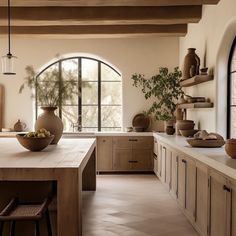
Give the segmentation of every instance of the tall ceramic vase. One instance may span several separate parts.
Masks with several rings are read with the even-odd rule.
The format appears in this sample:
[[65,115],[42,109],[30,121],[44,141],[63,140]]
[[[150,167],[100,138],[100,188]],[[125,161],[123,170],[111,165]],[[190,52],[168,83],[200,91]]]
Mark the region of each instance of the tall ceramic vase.
[[190,48],[189,47],[188,52],[184,59],[183,71],[183,80],[191,78],[191,76],[192,72],[190,75],[191,67],[197,68],[194,74],[198,75],[199,73],[200,63],[200,59],[196,53],[195,54],[196,49],[194,48]]
[[40,115],[36,121],[35,126],[35,130],[39,130],[40,128],[44,128],[49,131],[50,131],[50,133],[55,135],[55,137],[52,142],[51,144],[57,144],[61,137],[63,132],[63,124],[61,119],[57,116],[56,116],[54,112],[57,108],[58,107],[50,107],[44,106],[46,107],[41,107],[41,108],[44,112]]

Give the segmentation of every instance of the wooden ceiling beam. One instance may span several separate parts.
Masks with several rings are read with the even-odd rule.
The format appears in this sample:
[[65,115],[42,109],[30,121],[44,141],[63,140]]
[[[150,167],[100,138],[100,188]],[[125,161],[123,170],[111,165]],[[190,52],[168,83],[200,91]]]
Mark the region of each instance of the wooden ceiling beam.
[[[116,25],[112,26],[110,25],[106,25],[74,26],[40,26],[36,27],[32,26],[28,27],[22,26],[16,26],[18,27],[13,26],[11,30],[12,34],[19,35],[72,35],[80,37],[80,36],[97,35],[122,35],[126,36],[131,35],[148,35],[171,36],[184,36],[187,32],[187,24],[182,24],[178,25],[121,25]],[[7,27],[3,26],[5,27],[0,27],[0,34],[7,34]]]
[[[12,24],[19,25],[51,25],[56,24],[54,25],[63,24],[74,25],[115,24],[175,24],[196,23],[201,19],[202,13],[202,6],[176,6],[174,7],[12,7]],[[7,11],[6,7],[0,7],[0,24],[3,25],[3,21],[7,19]]]
[[[189,5],[193,5],[212,4],[216,4],[220,1],[218,0],[11,0],[12,6],[18,6],[22,7],[29,6],[168,6]],[[3,0],[0,2],[0,6],[7,6],[7,0]]]

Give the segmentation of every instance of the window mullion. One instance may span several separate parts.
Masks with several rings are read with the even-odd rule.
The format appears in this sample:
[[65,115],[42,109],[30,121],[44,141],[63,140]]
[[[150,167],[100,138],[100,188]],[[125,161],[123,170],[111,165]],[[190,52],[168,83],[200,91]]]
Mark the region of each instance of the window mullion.
[[98,131],[101,131],[101,62],[98,62]]
[[59,109],[59,117],[62,118],[62,91],[61,93],[62,87],[62,61],[59,61],[59,105],[58,103]]
[[82,131],[82,61],[80,56],[78,59],[78,131]]

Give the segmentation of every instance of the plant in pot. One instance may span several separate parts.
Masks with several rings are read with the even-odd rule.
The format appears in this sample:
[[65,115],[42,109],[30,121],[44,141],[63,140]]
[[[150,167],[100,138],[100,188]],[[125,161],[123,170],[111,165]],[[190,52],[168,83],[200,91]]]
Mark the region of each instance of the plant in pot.
[[178,67],[174,68],[174,72],[169,72],[168,68],[164,67],[161,67],[158,74],[154,75],[150,78],[146,79],[144,75],[140,74],[136,74],[132,75],[131,79],[133,80],[133,86],[141,88],[141,90],[144,94],[145,98],[154,100],[150,108],[146,111],[148,115],[153,115],[156,120],[165,121],[165,126],[170,128],[166,128],[166,132],[170,134],[174,132],[173,125],[175,121],[175,114],[177,103],[178,98],[183,96],[184,93],[180,84],[180,79],[182,74]]
[[44,76],[41,80],[38,78],[33,66],[27,66],[25,69],[27,75],[24,80],[24,81],[19,90],[19,94],[24,90],[25,86],[29,87],[33,92],[31,97],[35,97],[40,105],[43,112],[37,119],[35,125],[35,130],[39,130],[40,128],[44,128],[56,136],[55,137],[51,144],[56,144],[60,139],[62,135],[63,129],[63,124],[60,118],[54,113],[58,106],[60,106],[62,101],[68,100],[73,101],[74,95],[77,94],[78,96],[78,89],[77,82],[73,79],[73,75],[68,76],[67,80],[65,81],[59,79],[59,72],[56,68],[52,70],[44,72]]

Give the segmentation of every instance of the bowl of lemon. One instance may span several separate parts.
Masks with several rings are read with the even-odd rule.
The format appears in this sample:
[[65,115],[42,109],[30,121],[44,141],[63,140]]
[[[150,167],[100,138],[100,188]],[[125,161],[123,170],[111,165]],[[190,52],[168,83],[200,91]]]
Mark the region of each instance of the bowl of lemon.
[[43,128],[42,128],[35,132],[29,132],[25,134],[17,134],[16,137],[20,144],[25,148],[29,150],[34,152],[43,150],[44,149],[51,143],[54,138],[54,134],[53,136],[50,132]]

